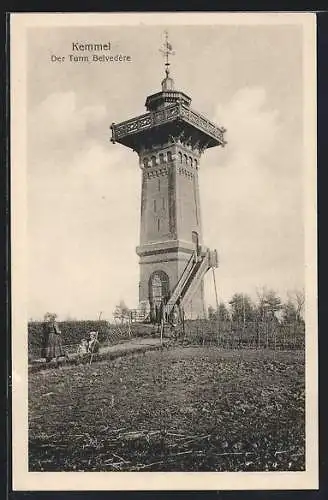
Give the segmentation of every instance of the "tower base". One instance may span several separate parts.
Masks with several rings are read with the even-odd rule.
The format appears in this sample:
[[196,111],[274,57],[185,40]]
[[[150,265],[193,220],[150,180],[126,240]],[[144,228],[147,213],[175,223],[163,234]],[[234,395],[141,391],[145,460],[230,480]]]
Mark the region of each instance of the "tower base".
[[[167,301],[173,292],[190,258],[194,252],[194,245],[176,240],[160,244],[154,244],[151,249],[147,246],[137,248],[137,252],[140,257],[140,272],[139,295],[139,302],[149,302],[150,314],[151,321],[158,322],[160,319],[163,306]],[[207,317],[204,299],[204,285],[202,280],[192,297],[183,307],[185,319],[195,319]]]

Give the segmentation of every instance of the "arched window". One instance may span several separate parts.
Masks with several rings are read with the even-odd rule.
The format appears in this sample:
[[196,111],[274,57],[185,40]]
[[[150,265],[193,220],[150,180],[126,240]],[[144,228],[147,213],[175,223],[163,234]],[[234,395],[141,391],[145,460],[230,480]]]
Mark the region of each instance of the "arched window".
[[198,167],[198,162],[196,158],[194,161],[194,165],[197,170]]
[[164,163],[164,155],[165,154],[161,153],[159,155],[159,161],[161,164]]
[[182,163],[182,153],[181,152],[177,153],[179,154],[179,162]]
[[168,161],[172,161],[172,154],[169,150],[167,153],[167,159]]
[[189,163],[191,167],[193,164],[193,160],[191,156],[189,158]]
[[143,160],[143,164],[146,169],[149,165],[149,161],[148,157],[144,157]]
[[151,159],[152,165],[153,167],[156,166],[156,156],[152,156]]
[[188,158],[186,154],[184,154],[184,163],[187,164],[188,162]]

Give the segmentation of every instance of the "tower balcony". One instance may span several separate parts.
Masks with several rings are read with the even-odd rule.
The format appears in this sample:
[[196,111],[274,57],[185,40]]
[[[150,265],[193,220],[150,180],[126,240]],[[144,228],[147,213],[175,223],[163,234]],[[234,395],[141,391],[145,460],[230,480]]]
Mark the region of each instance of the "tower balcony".
[[138,152],[154,145],[154,143],[162,143],[167,142],[170,138],[188,141],[194,147],[202,151],[207,148],[218,146],[225,146],[226,142],[224,138],[225,129],[216,125],[199,113],[191,109],[189,105],[179,102],[167,106],[162,109],[150,112],[122,122],[117,124],[113,123],[111,126],[112,134],[111,141],[114,143],[118,142]]

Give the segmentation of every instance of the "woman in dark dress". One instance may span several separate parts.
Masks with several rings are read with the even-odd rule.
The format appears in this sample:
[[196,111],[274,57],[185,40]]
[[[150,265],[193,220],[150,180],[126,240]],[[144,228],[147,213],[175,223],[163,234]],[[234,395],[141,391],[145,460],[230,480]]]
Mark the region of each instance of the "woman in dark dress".
[[58,326],[56,322],[56,316],[51,314],[47,314],[44,319],[45,319],[43,326],[43,357],[49,362],[56,357],[56,361],[60,357],[66,356],[62,345],[61,333]]

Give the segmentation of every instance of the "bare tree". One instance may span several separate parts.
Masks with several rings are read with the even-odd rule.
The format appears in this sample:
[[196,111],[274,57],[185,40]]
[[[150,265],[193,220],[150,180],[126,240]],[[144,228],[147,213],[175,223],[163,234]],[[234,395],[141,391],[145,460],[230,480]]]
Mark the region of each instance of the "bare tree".
[[295,306],[296,311],[296,315],[297,321],[300,321],[304,319],[305,294],[304,288],[299,290],[295,290],[288,292],[288,296],[291,301]]
[[269,289],[265,287],[260,288],[262,289],[257,289],[258,303],[257,309],[258,311],[258,315],[263,322],[267,319],[277,319],[277,313],[282,309],[282,303],[280,298],[274,290]]
[[130,311],[126,304],[125,304],[124,300],[120,300],[120,302],[115,308],[113,314],[114,320],[119,320],[123,324],[124,321],[128,321],[130,317]]
[[279,314],[282,308],[282,301],[275,291],[264,286],[264,287],[257,289],[257,296],[258,296],[256,329],[257,335],[257,345],[260,346],[261,340],[261,334],[264,335],[266,347],[269,347],[269,338],[273,336],[275,339],[277,326],[279,323]]
[[288,299],[283,305],[282,308],[282,319],[283,323],[288,324],[293,323],[298,320],[297,319],[297,310],[294,301],[292,301],[289,296]]

